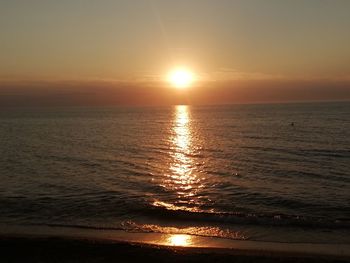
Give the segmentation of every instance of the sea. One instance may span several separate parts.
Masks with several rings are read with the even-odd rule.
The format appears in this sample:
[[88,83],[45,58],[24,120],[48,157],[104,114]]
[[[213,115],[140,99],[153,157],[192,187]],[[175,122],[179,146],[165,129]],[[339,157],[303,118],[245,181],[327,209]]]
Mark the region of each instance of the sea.
[[151,233],[184,234],[227,239],[284,242],[335,243],[350,243],[350,102],[201,106],[182,105],[162,107],[116,107],[18,108],[0,109],[0,224],[7,226],[44,226],[126,231],[132,233]]

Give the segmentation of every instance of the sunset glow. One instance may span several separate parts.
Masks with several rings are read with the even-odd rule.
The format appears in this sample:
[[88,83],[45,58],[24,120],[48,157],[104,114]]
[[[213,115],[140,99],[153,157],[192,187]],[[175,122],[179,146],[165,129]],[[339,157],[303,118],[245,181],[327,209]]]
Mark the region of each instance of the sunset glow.
[[33,258],[37,262],[164,262],[293,262],[344,262],[350,259],[350,102],[350,0],[283,0],[176,0],[98,1],[94,0],[30,1],[0,1],[0,186],[0,246],[5,248],[0,255],[0,262],[25,262]]
[[183,68],[179,68],[174,70],[173,70],[169,73],[168,77],[168,81],[170,82],[173,87],[181,89],[186,88],[188,88],[193,83],[194,79],[194,74],[190,70]]

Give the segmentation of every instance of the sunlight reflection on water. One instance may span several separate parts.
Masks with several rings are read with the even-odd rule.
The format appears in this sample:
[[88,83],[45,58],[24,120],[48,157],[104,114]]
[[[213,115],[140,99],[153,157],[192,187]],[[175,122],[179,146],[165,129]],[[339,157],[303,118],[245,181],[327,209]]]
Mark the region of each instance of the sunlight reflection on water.
[[169,210],[185,210],[194,212],[199,210],[198,207],[198,200],[195,198],[199,190],[205,186],[201,182],[201,178],[194,173],[196,166],[195,162],[191,156],[194,152],[193,142],[194,138],[193,134],[190,115],[188,106],[184,105],[180,105],[175,108],[174,118],[172,126],[172,134],[170,139],[171,145],[171,150],[169,153],[172,160],[169,166],[169,172],[165,174],[165,176],[161,183],[161,186],[176,193],[177,197],[175,204],[167,203],[157,200],[152,204],[155,206],[162,206]]
[[185,246],[183,247],[190,246],[192,244],[191,239],[192,237],[190,235],[176,234],[174,235],[172,235],[168,238],[167,243],[172,246]]

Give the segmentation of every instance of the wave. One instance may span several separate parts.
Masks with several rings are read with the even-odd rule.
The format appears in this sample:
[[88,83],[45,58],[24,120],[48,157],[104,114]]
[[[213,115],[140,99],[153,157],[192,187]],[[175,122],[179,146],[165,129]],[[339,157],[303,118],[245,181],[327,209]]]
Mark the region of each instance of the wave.
[[152,207],[146,208],[142,213],[146,215],[164,220],[171,221],[202,222],[210,223],[227,224],[247,225],[270,226],[299,227],[333,229],[350,228],[350,220],[346,218],[341,218],[333,220],[329,220],[325,218],[313,217],[308,217],[297,215],[252,213],[234,212],[222,212],[211,210],[203,210],[196,208],[177,207],[163,202],[156,202]]
[[334,150],[336,149],[316,149],[318,148],[310,149],[297,149],[299,150],[288,149],[281,147],[277,147],[257,146],[244,146],[241,148],[255,150],[265,152],[271,152],[284,154],[288,154],[305,157],[328,157],[345,158],[349,158],[350,156],[350,151],[348,150],[340,149]]
[[31,223],[33,224],[28,223],[24,225],[31,226],[41,226],[56,227],[75,228],[82,229],[101,230],[125,230],[125,228],[121,227],[116,227],[98,226],[91,225],[73,224],[67,224],[61,223],[63,224],[55,223]]
[[123,231],[131,233],[153,233],[170,234],[174,235],[179,234],[186,234],[195,236],[208,237],[222,238],[240,240],[247,240],[248,238],[244,231],[231,231],[231,230],[218,227],[203,226],[175,227],[164,226],[153,224],[142,224],[129,220],[121,223],[119,227],[98,226],[90,225],[79,224],[51,223],[29,223],[21,224],[21,226],[49,227],[58,228],[71,228],[88,230],[109,231]]
[[186,226],[178,227],[168,226],[164,226],[153,224],[140,224],[133,221],[126,221],[122,223],[122,225],[124,230],[128,232],[137,233],[151,233],[174,234],[185,234],[197,236],[223,238],[239,240],[247,240],[248,238],[244,231],[235,231],[228,229],[215,226]]

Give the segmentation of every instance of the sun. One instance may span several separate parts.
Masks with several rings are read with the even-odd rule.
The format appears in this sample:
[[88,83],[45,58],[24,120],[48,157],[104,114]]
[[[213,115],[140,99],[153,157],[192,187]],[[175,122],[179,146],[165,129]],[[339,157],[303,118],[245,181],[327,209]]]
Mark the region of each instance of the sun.
[[193,82],[195,78],[193,72],[185,68],[179,68],[172,70],[168,75],[168,80],[173,87],[181,89],[187,88],[192,85]]

